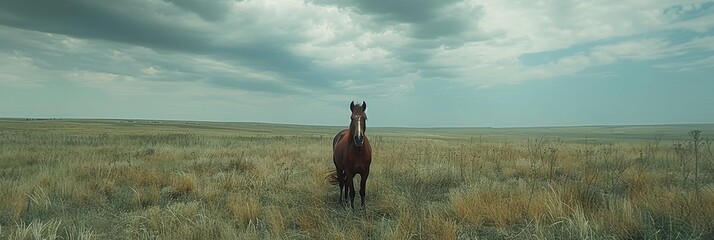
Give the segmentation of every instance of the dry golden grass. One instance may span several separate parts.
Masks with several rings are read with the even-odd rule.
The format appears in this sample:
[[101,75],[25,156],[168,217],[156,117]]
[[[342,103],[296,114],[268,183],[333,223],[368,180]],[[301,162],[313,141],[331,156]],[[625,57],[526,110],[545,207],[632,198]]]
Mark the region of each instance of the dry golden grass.
[[[714,176],[711,152],[702,151],[696,168],[686,131],[661,141],[616,136],[585,141],[582,137],[562,132],[563,138],[528,134],[506,137],[490,131],[485,139],[450,130],[371,130],[368,134],[373,147],[374,159],[367,188],[367,210],[353,210],[340,206],[338,187],[329,184],[324,177],[333,168],[330,149],[333,134],[338,130],[333,128],[206,123],[207,125],[115,123],[110,121],[88,122],[57,121],[33,122],[1,120],[0,128],[0,238],[17,239],[323,239],[501,239],[505,238],[566,239],[709,239],[714,238]],[[508,130],[513,134],[527,130]]]
[[258,218],[261,213],[262,208],[255,196],[237,195],[237,194],[228,197],[226,205],[227,209],[239,225],[253,225],[257,224]]
[[265,220],[269,228],[270,236],[276,238],[281,238],[284,234],[286,230],[287,226],[286,220],[284,216],[279,207],[271,206],[267,208]]
[[514,186],[508,186],[500,183],[494,184],[486,183],[465,187],[467,190],[452,194],[451,201],[453,206],[453,210],[456,215],[471,224],[478,226],[494,226],[504,228],[519,221],[526,218],[526,214],[531,214],[536,217],[544,212],[535,212],[536,207],[529,209],[529,200],[535,200],[529,197],[529,192],[527,188]]

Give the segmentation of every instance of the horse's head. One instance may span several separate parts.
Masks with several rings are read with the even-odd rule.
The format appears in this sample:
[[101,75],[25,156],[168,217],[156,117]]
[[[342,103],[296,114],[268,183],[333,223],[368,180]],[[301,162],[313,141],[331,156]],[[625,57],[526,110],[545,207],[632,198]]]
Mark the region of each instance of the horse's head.
[[364,134],[366,130],[366,123],[367,117],[365,113],[366,107],[366,103],[364,102],[360,105],[355,105],[353,100],[350,105],[351,112],[350,132],[353,138],[354,142],[356,146],[361,147],[364,143]]

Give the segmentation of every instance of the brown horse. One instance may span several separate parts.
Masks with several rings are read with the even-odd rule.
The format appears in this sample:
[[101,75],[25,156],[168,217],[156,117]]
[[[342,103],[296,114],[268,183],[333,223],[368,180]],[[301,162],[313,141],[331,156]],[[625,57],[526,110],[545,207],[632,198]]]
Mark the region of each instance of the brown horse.
[[360,174],[360,188],[361,206],[365,209],[365,199],[366,183],[369,173],[371,158],[371,148],[369,141],[365,135],[367,117],[365,113],[366,107],[366,103],[363,101],[362,105],[355,105],[353,100],[350,105],[351,115],[351,122],[349,128],[341,131],[333,138],[333,159],[336,169],[335,174],[332,175],[333,181],[338,183],[340,187],[340,201],[342,204],[343,195],[342,191],[344,187],[344,200],[346,203],[349,195],[350,206],[354,209],[355,188],[354,187],[353,179],[356,174]]

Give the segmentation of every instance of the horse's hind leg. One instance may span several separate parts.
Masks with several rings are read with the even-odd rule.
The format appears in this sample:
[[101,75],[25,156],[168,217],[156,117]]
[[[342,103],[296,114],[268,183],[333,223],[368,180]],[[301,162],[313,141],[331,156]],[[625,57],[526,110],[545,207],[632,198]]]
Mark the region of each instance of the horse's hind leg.
[[[342,205],[343,201],[343,189],[345,186],[345,182],[344,180],[345,176],[344,171],[340,170],[342,169],[337,169],[336,171],[337,179],[340,189],[340,195],[339,200],[338,198],[340,204]],[[346,199],[346,195],[345,193],[345,197]]]
[[361,203],[361,207],[364,209],[366,209],[365,204],[366,186],[366,182],[369,174],[369,171],[365,171],[364,173],[360,173],[360,191]]

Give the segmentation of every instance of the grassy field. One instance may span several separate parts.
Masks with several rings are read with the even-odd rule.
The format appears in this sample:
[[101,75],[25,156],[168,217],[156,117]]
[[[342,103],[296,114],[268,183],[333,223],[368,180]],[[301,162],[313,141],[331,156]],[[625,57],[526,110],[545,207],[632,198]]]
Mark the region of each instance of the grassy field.
[[[0,119],[0,239],[251,239],[507,239],[714,239],[714,160],[713,125],[565,127],[496,129],[492,128],[452,128],[430,129],[396,128],[367,128],[374,154],[367,190],[367,211],[354,211],[340,207],[338,188],[329,184],[325,177],[334,168],[331,158],[331,139],[341,127],[326,127],[244,123],[227,123],[127,120],[46,120]],[[697,139],[688,133],[693,129],[703,130]]]

